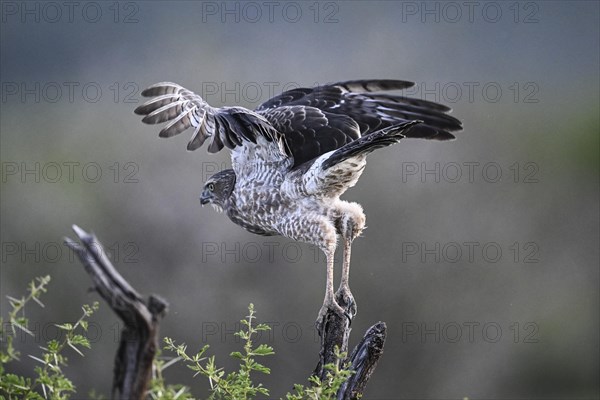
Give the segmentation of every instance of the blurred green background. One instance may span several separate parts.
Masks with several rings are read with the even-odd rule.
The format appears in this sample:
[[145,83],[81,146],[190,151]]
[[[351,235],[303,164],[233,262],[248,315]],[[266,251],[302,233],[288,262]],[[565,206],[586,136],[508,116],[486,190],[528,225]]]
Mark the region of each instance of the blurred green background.
[[[48,274],[53,278],[43,309],[34,305],[26,311],[36,336],[17,340],[23,354],[37,354],[37,346],[58,335],[52,324],[77,319],[81,303],[97,300],[85,271],[61,242],[73,223],[96,233],[125,277],[143,294],[160,293],[171,304],[160,333],[188,343],[191,351],[207,343],[224,367],[234,365],[227,355],[241,346],[232,333],[253,301],[260,321],[272,324],[272,334],[261,338],[277,351],[266,363],[273,373],[262,380],[277,399],[306,378],[317,362],[319,345],[312,326],[324,294],[325,266],[317,250],[279,238],[263,238],[246,232],[209,208],[201,208],[198,199],[204,179],[229,164],[228,153],[185,152],[188,134],[166,141],[157,138],[159,128],[144,126],[133,113],[143,88],[160,81],[175,81],[203,95],[212,106],[237,105],[252,108],[285,89],[350,79],[383,78],[412,80],[418,85],[404,94],[449,104],[466,129],[451,143],[408,141],[373,154],[359,184],[343,197],[363,204],[369,229],[355,242],[350,283],[358,305],[351,345],[376,321],[386,321],[389,329],[385,352],[364,397],[369,399],[528,398],[598,398],[599,354],[599,2],[521,2],[160,2],[1,2],[1,228],[2,256],[0,282],[2,316],[8,312],[7,295],[19,296],[33,277]],[[90,389],[109,395],[120,323],[105,304],[93,319],[92,348],[83,359],[72,352],[67,372],[85,399]],[[181,365],[166,370],[169,381],[190,384],[198,397],[205,397],[206,384]],[[26,356],[11,370],[30,374],[35,362]]]

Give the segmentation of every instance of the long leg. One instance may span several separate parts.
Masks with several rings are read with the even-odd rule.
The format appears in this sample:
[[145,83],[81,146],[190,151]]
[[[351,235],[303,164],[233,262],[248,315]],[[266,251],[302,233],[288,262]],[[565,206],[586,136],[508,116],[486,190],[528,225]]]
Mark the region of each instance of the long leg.
[[356,316],[357,309],[355,301],[353,296],[350,290],[349,283],[350,260],[351,256],[351,250],[352,240],[348,237],[344,237],[344,253],[343,260],[342,275],[339,288],[336,293],[336,300],[338,304],[347,305],[351,306],[349,313],[350,313],[349,317],[351,320],[355,314]]
[[334,292],[333,288],[334,284],[334,250],[329,250],[325,252],[327,260],[326,292],[323,305],[320,310],[318,315],[317,324],[323,323],[322,322],[329,309],[340,314],[344,314],[345,312],[339,305],[336,301]]
[[349,274],[350,266],[351,250],[352,240],[349,238],[344,238],[344,251],[343,262],[342,275],[340,283],[340,288],[337,290],[339,291],[343,288],[349,290]]
[[[344,258],[342,282],[338,291],[335,295],[333,290],[334,270],[334,257],[336,245],[336,231],[333,225],[326,223],[321,226],[322,240],[322,244],[321,248],[325,253],[327,261],[327,268],[326,291],[324,302],[319,312],[316,324],[319,332],[323,331],[326,316],[329,310],[333,311],[339,315],[346,315],[350,320],[356,313],[356,309],[354,300],[348,286],[351,242],[361,232],[364,227],[364,215],[360,206],[354,203],[341,202],[342,205],[348,207],[351,211],[352,217],[345,215],[343,224],[344,228],[342,234],[344,241]],[[345,306],[350,305],[349,315],[339,304],[340,299]]]
[[343,306],[350,305],[350,319],[356,314],[356,305],[349,286],[349,277],[351,254],[351,248],[353,240],[361,233],[364,228],[365,221],[365,217],[361,206],[355,203],[342,202],[341,204],[343,207],[340,233],[344,242],[344,253],[343,260],[342,275],[339,288],[336,293],[336,301]]

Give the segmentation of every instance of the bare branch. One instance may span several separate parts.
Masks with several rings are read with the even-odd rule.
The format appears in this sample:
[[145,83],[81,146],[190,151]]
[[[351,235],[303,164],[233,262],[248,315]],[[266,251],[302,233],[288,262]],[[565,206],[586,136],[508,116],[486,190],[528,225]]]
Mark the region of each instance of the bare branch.
[[65,239],[66,244],[77,253],[86,270],[91,277],[95,288],[101,296],[121,319],[125,325],[121,333],[121,340],[115,361],[112,394],[113,398],[141,400],[145,398],[146,391],[151,377],[152,363],[158,347],[158,339],[159,317],[163,316],[166,311],[167,305],[166,301],[152,294],[146,304],[137,292],[117,271],[108,258],[102,245],[93,234],[89,234],[74,224],[73,229],[80,240],[80,244],[68,238]]

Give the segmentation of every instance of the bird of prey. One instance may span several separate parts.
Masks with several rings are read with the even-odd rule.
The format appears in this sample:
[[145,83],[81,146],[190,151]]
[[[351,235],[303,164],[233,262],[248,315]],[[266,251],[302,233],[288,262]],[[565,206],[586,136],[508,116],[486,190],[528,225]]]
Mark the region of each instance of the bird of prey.
[[[414,83],[400,80],[356,80],[335,83],[317,87],[292,89],[268,100],[253,111],[240,107],[213,108],[200,96],[174,83],[158,83],[141,92],[144,97],[154,97],[137,108],[134,113],[145,116],[142,121],[149,124],[169,122],[160,132],[159,137],[171,137],[192,128],[194,132],[186,148],[193,151],[207,142],[208,152],[215,153],[226,147],[231,150],[232,168],[217,173],[208,179],[203,188],[200,201],[226,213],[231,220],[250,232],[261,235],[279,235],[318,246],[326,255],[327,270],[325,299],[317,320],[317,327],[322,323],[328,310],[343,314],[343,310],[336,300],[336,295],[354,303],[349,286],[350,253],[353,240],[360,235],[365,225],[365,215],[360,204],[339,199],[345,191],[356,184],[366,165],[366,156],[373,151],[396,143],[405,138],[418,138],[444,141],[454,139],[452,132],[462,129],[461,121],[447,114],[449,107],[426,100],[405,97],[389,92],[410,88]],[[341,284],[334,294],[334,256],[338,235],[342,238],[344,250]]]

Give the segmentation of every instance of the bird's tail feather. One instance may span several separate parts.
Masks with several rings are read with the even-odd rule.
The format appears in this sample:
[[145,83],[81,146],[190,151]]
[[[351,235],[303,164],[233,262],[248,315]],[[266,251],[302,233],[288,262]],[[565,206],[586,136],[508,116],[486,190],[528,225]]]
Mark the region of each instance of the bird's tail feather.
[[323,163],[322,168],[327,169],[352,157],[362,154],[367,154],[377,149],[389,146],[398,142],[403,138],[410,137],[409,130],[416,125],[424,122],[419,120],[415,120],[388,127],[366,135],[352,142],[345,145],[338,149],[328,158]]

